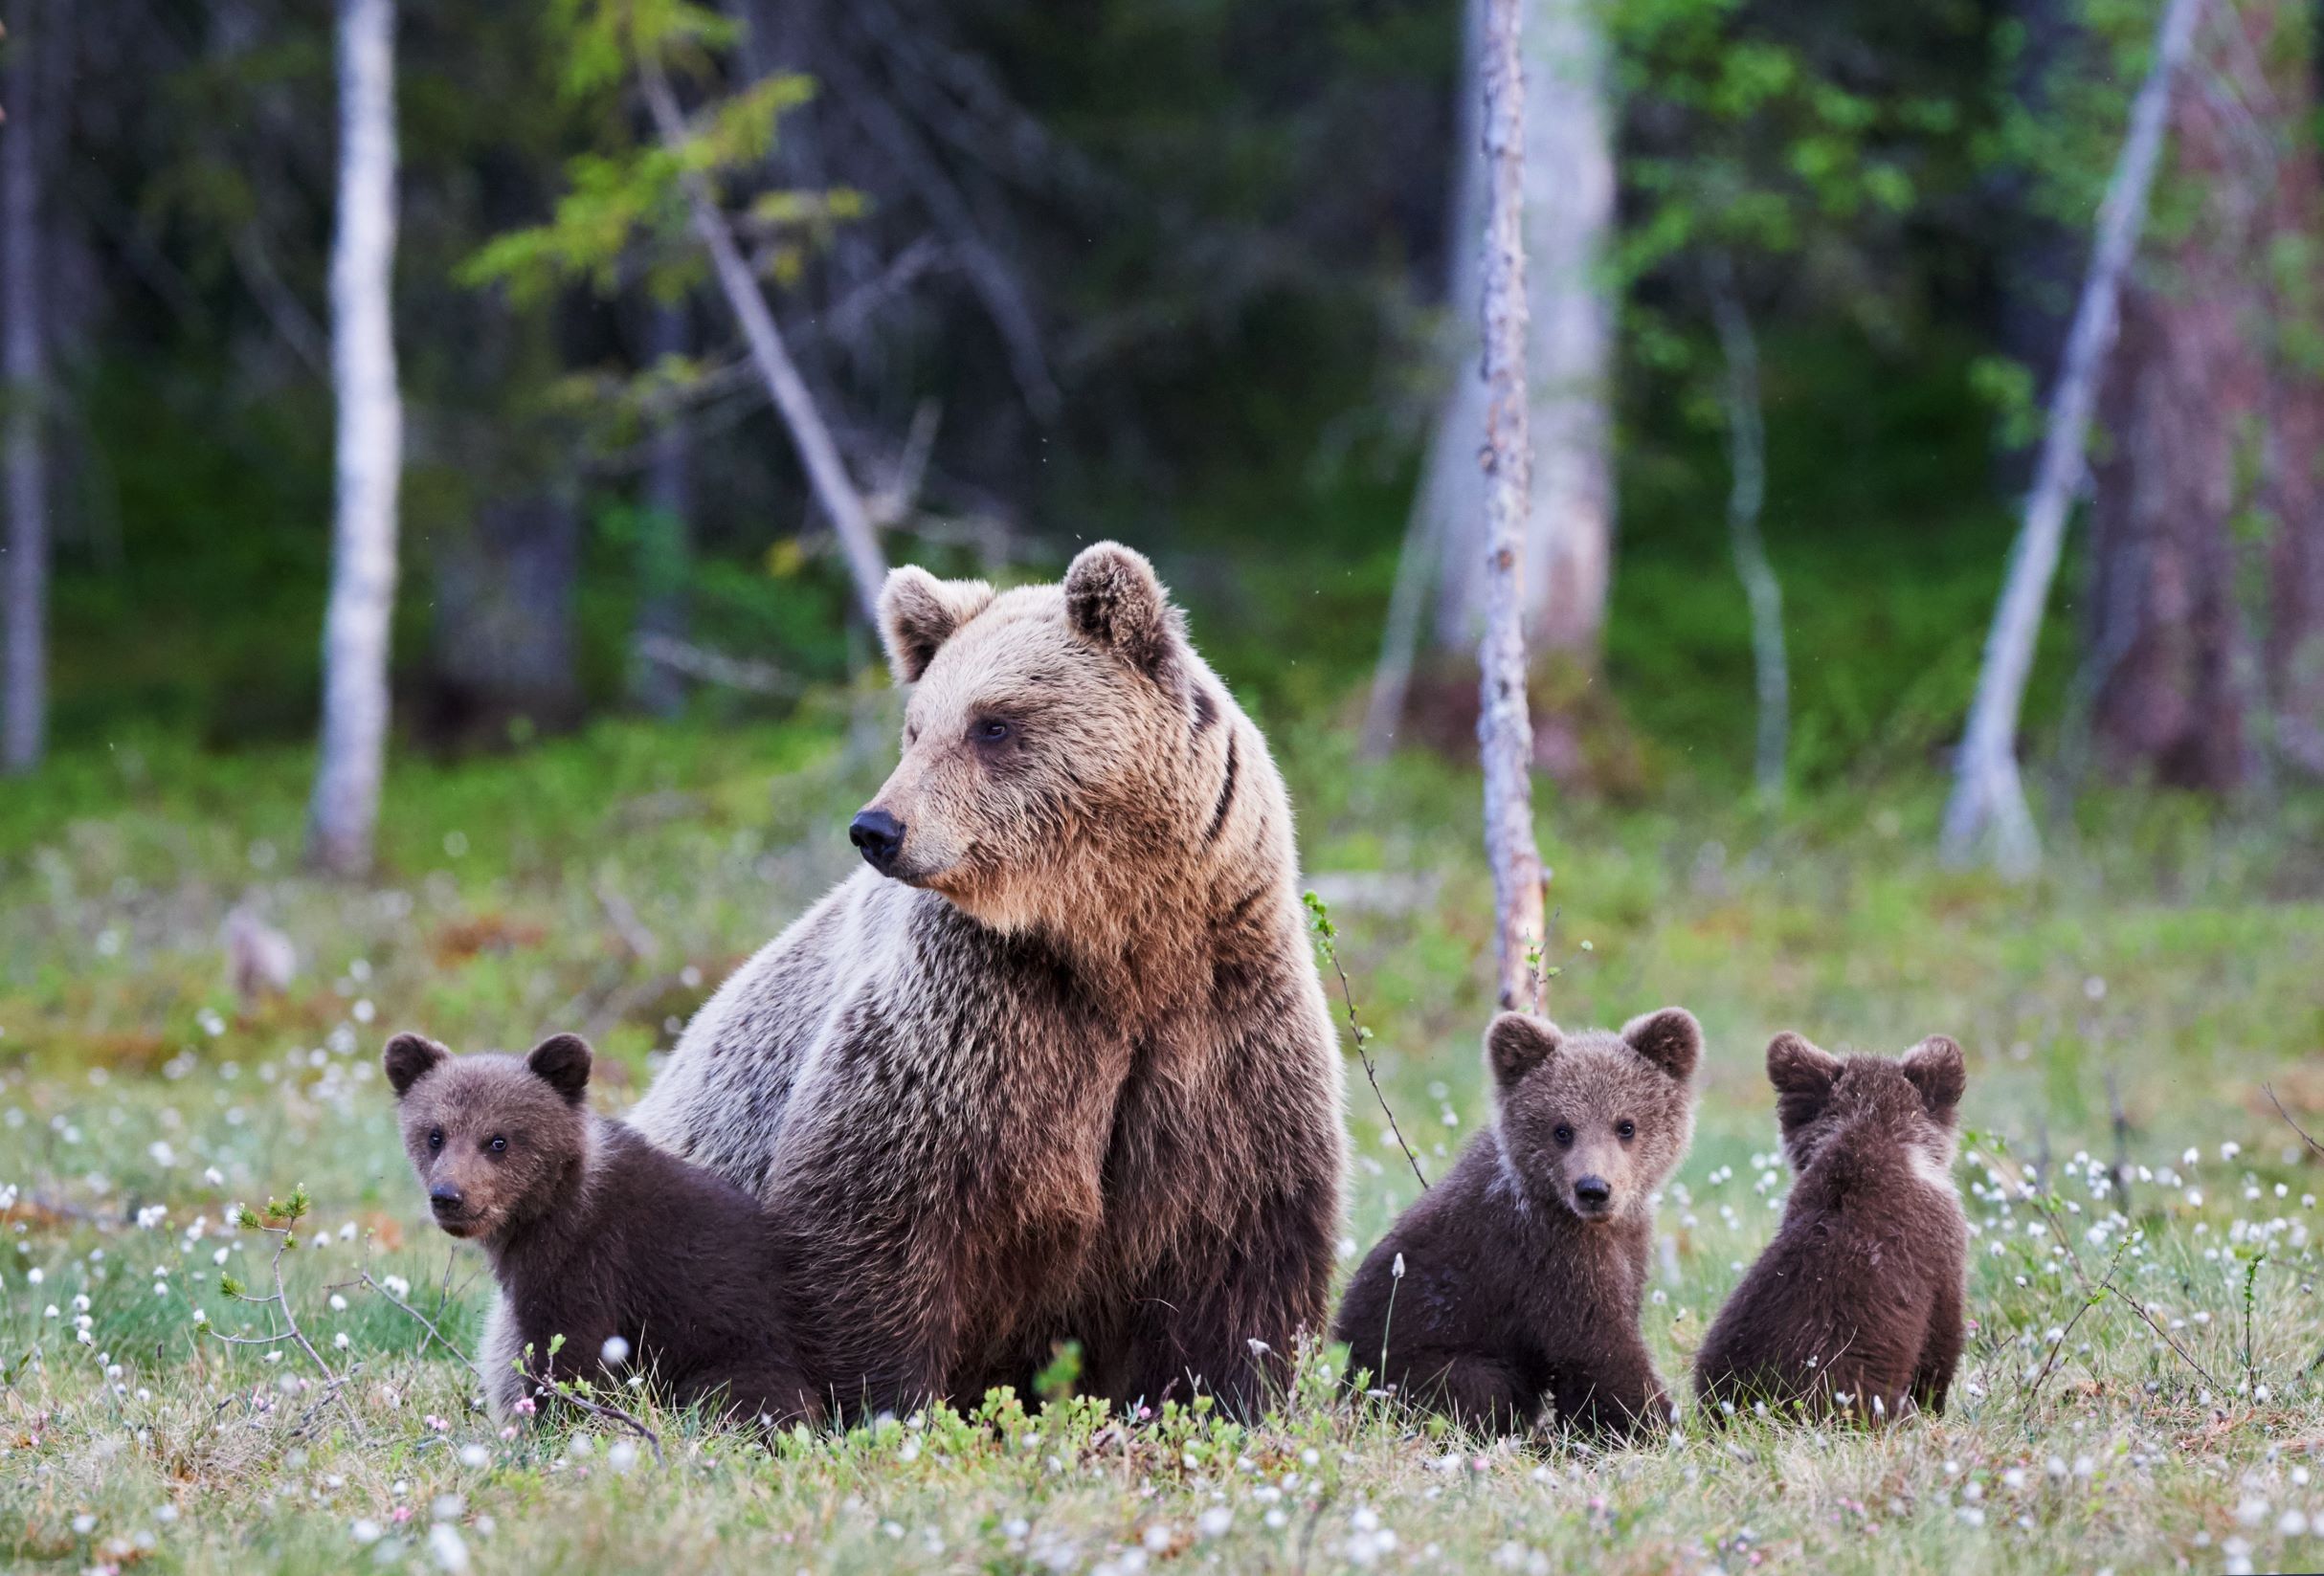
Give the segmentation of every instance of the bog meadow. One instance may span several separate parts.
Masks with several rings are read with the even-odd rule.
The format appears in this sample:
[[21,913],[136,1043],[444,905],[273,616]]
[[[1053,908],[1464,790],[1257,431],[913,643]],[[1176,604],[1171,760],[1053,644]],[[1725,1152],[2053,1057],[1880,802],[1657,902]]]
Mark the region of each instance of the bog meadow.
[[[1535,1571],[2300,1570],[2324,1561],[2324,494],[2315,15],[2277,0],[1931,5],[1427,0],[1055,9],[1007,0],[577,0],[505,10],[418,0],[14,0],[0,49],[0,337],[6,352],[5,737],[0,842],[0,1561],[25,1570]],[[1680,1417],[1626,1445],[1555,1428],[1501,1440],[1406,1408],[1318,1330],[1251,1411],[1195,1396],[1111,1406],[1065,1342],[1028,1386],[771,1432],[730,1428],[616,1370],[531,1420],[489,1413],[479,1362],[492,1273],[430,1220],[379,1058],[398,1029],[475,1051],[585,1034],[601,1113],[636,1102],[723,979],[861,863],[848,827],[896,767],[906,717],[868,609],[888,566],[1039,586],[1104,537],[1150,555],[1201,655],[1266,738],[1295,810],[1302,921],[1343,1053],[1348,1158],[1333,1288],[1495,1113],[1481,1046],[1513,935],[1541,1010],[1575,1028],[1683,1003],[1705,1030],[1695,1141],[1657,1200],[1642,1329]],[[1886,1055],[1942,1032],[1967,1053],[1956,1184],[1970,1229],[1966,1349],[1941,1415],[1707,1415],[1687,1366],[1792,1192],[1763,1054],[1781,1029]],[[1542,908],[1511,931],[1511,860],[1531,853]],[[1480,657],[1526,704],[1480,707]]]

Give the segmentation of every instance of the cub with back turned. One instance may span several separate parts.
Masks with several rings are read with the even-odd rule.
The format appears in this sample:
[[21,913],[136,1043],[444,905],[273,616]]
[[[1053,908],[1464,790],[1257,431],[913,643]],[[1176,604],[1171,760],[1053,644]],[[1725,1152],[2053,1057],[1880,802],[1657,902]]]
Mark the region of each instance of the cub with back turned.
[[1788,1032],[1775,1037],[1767,1052],[1768,1077],[1777,1092],[1781,1137],[1796,1179],[1777,1235],[1723,1306],[1695,1360],[1695,1388],[1714,1420],[1730,1409],[1764,1404],[1785,1415],[1842,1413],[1878,1424],[1910,1408],[1942,1411],[1963,1345],[1967,1221],[1951,1174],[1966,1067],[1959,1045],[1933,1035],[1897,1059],[1862,1054],[1838,1059]]
[[487,1323],[480,1363],[494,1415],[503,1417],[552,1397],[554,1384],[624,1378],[643,1366],[682,1405],[700,1402],[731,1418],[781,1422],[819,1415],[783,1306],[793,1277],[757,1200],[709,1171],[659,1150],[622,1122],[596,1117],[586,1106],[592,1052],[577,1035],[555,1034],[525,1055],[455,1054],[417,1034],[400,1033],[387,1044],[382,1062],[397,1098],[404,1143],[440,1229],[484,1249],[502,1294]]
[[1485,1054],[1494,1087],[1496,1113],[1445,1177],[1425,1191],[1365,1259],[1346,1297],[1333,1333],[1351,1346],[1351,1364],[1403,1399],[1486,1432],[1528,1432],[1547,1410],[1575,1432],[1618,1437],[1669,1421],[1669,1403],[1639,1329],[1656,1193],[1689,1145],[1702,1032],[1690,1013],[1672,1007],[1633,1020],[1618,1034],[1598,1031],[1568,1034],[1539,1016],[1504,1012],[1487,1030]]

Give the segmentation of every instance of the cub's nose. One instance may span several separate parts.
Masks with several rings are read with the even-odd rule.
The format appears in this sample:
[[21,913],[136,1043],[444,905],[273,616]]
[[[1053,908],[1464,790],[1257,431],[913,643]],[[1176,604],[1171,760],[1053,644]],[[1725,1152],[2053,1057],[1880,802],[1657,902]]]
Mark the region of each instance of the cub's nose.
[[1605,1179],[1595,1175],[1585,1175],[1575,1182],[1574,1190],[1576,1202],[1586,1210],[1595,1210],[1604,1209],[1611,1200],[1612,1188]]
[[458,1216],[464,1207],[464,1198],[458,1188],[447,1183],[439,1183],[431,1187],[429,1196],[432,1210],[438,1217]]
[[891,874],[905,839],[905,826],[885,810],[874,808],[858,812],[849,825],[849,837],[868,863],[883,874]]

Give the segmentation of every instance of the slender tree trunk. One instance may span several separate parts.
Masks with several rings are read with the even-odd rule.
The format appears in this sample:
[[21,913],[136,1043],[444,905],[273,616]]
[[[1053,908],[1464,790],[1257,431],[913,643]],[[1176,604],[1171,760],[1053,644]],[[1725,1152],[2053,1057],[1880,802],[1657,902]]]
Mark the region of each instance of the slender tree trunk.
[[1487,486],[1485,632],[1480,649],[1480,747],[1485,778],[1485,836],[1496,892],[1498,996],[1504,1009],[1539,1008],[1537,951],[1544,942],[1544,876],[1533,829],[1531,777],[1532,744],[1527,691],[1525,576],[1531,477],[1530,398],[1527,382],[1528,309],[1525,214],[1527,162],[1525,67],[1520,55],[1523,0],[1487,0],[1485,30],[1484,130],[1489,198],[1484,258],[1483,315],[1484,373],[1489,395],[1485,453]]
[[339,0],[338,63],[341,116],[339,209],[329,277],[333,377],[337,400],[337,490],[331,587],[324,640],[324,708],[319,766],[311,809],[311,856],[333,873],[358,875],[369,867],[378,812],[390,707],[389,676],[390,634],[397,566],[397,501],[402,457],[402,415],[392,338],[391,286],[395,234],[394,0]]
[[1788,749],[1788,676],[1780,585],[1770,562],[1761,528],[1765,491],[1765,439],[1757,345],[1748,317],[1735,296],[1724,258],[1714,263],[1711,292],[1713,314],[1726,366],[1725,395],[1732,478],[1729,510],[1731,548],[1750,609],[1757,711],[1754,774],[1757,793],[1768,804],[1779,803],[1784,793]]
[[[872,522],[811,393],[790,356],[774,318],[705,180],[690,168],[682,180],[696,235],[709,255],[718,282],[743,331],[754,362],[800,455],[816,498],[835,529],[865,619],[876,629],[878,598],[887,571]],[[641,83],[661,142],[674,151],[685,145],[686,130],[677,99],[658,60],[641,61]]]
[[2170,0],[2158,31],[2155,62],[2133,105],[2128,135],[2101,207],[2093,254],[2067,341],[2065,362],[2054,391],[2035,479],[1988,638],[1941,835],[1942,852],[1950,862],[1965,862],[1989,833],[2000,867],[2013,874],[2027,874],[2039,861],[2039,843],[2025,801],[2016,755],[2016,733],[2039,630],[2059,558],[2071,502],[2086,473],[2086,438],[2107,353],[2114,337],[2121,279],[2136,249],[2166,126],[2175,78],[2188,54],[2202,0]]
[[0,308],[5,314],[6,452],[8,525],[4,591],[5,656],[0,663],[0,771],[26,773],[36,767],[44,751],[47,705],[46,621],[50,544],[46,454],[42,427],[49,397],[45,328],[45,228],[38,137],[44,134],[43,118],[58,111],[38,98],[40,23],[46,19],[26,0],[12,11],[13,34],[6,43],[5,122],[0,128],[0,270],[6,271]]
[[[685,583],[689,552],[691,500],[690,438],[683,413],[673,411],[652,435],[643,484],[637,566],[638,592],[636,641],[682,640],[686,633]],[[684,703],[685,687],[682,676],[667,665],[633,655],[633,698],[646,711],[660,718],[675,715]],[[654,303],[649,323],[649,352],[656,360],[686,354],[690,341],[686,301]]]

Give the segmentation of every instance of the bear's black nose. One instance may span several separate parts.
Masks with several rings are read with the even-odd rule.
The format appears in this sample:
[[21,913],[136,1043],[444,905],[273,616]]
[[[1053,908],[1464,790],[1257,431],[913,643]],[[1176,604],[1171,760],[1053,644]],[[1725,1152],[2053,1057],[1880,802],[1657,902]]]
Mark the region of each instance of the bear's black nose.
[[1611,1187],[1603,1178],[1594,1175],[1585,1175],[1575,1182],[1574,1189],[1576,1201],[1585,1208],[1594,1210],[1602,1208],[1611,1200]]
[[463,1195],[458,1188],[447,1183],[439,1183],[431,1187],[429,1194],[432,1210],[439,1216],[458,1214],[464,1204]]
[[875,808],[862,810],[854,817],[849,826],[850,840],[861,853],[868,863],[883,874],[890,874],[903,845],[906,828],[888,812]]

